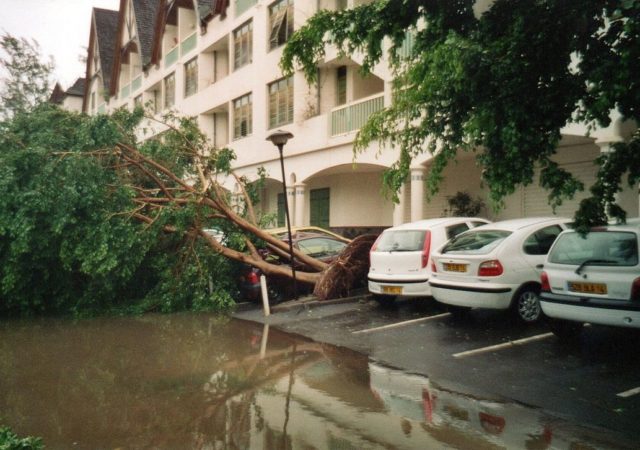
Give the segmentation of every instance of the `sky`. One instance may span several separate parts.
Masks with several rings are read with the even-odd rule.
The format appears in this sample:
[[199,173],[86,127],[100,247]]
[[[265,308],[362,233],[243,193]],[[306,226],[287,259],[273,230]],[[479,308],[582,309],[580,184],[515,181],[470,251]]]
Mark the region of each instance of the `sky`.
[[36,40],[40,46],[42,56],[52,55],[55,61],[56,68],[52,78],[60,83],[64,89],[69,88],[78,77],[85,77],[85,64],[79,61],[79,56],[86,53],[89,40],[91,13],[92,8],[96,7],[117,10],[119,6],[120,0],[0,0],[0,33],[7,32],[15,37],[23,37]]

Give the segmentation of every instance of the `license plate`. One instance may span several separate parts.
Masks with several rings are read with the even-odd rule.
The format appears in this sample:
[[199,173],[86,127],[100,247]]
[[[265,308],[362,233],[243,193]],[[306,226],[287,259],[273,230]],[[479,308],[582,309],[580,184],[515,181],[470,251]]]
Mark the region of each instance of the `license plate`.
[[466,264],[465,264],[443,263],[443,267],[445,271],[454,272],[459,272],[461,273],[466,272],[467,264]]
[[607,294],[607,288],[606,284],[598,283],[571,282],[570,282],[568,284],[569,291],[581,293],[604,295]]
[[382,286],[382,292],[386,294],[401,295],[403,290],[404,289],[400,286]]

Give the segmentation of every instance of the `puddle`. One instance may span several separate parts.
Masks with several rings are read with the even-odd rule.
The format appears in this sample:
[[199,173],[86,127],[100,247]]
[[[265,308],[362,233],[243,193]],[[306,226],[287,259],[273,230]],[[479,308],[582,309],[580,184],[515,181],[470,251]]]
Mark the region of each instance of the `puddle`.
[[307,341],[265,326],[216,316],[183,314],[170,316],[152,315],[135,318],[103,318],[79,321],[49,320],[4,322],[0,330],[0,416],[17,434],[41,436],[47,449],[140,449],[377,449],[474,448],[576,449],[627,448],[617,437],[604,431],[581,427],[524,406],[470,395],[439,385],[437,381],[384,366],[348,349]]

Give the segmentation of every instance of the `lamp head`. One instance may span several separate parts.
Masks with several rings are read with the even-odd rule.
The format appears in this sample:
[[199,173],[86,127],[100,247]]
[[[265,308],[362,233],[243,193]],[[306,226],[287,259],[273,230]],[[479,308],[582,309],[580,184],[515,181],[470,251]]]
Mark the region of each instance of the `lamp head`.
[[278,147],[283,146],[287,143],[288,140],[294,137],[292,133],[285,131],[281,130],[277,130],[269,135],[265,140],[271,141],[274,145]]

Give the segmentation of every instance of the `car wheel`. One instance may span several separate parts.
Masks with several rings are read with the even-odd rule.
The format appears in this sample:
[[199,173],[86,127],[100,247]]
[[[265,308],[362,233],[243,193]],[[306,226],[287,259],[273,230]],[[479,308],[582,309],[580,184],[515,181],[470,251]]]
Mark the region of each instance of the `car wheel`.
[[569,341],[576,340],[580,336],[583,327],[583,323],[557,319],[549,319],[548,321],[549,327],[553,334],[561,340],[564,341]]
[[397,296],[391,295],[373,294],[373,299],[381,305],[388,306],[394,304],[396,297]]
[[272,305],[280,303],[285,300],[284,299],[284,295],[282,291],[273,287],[269,286],[268,285],[267,292],[269,303]]
[[518,319],[526,323],[533,323],[538,321],[543,315],[539,299],[539,287],[531,285],[523,288],[517,293],[512,306],[514,312]]

